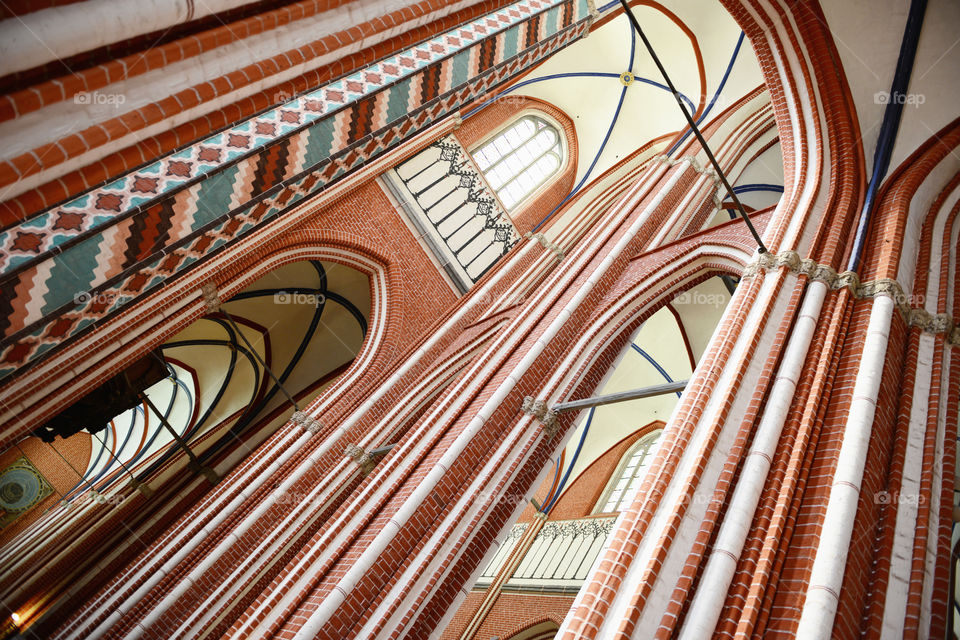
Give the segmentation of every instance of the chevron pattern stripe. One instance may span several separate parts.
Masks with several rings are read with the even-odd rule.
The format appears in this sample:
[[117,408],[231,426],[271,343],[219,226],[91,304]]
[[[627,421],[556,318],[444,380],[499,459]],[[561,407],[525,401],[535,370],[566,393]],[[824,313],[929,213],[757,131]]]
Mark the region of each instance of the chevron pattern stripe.
[[0,234],[0,255],[5,273],[0,278],[0,324],[4,336],[0,344],[0,378],[11,375],[97,322],[118,312],[221,247],[283,213],[341,177],[525,69],[534,60],[586,34],[591,10],[586,0],[523,0],[327,85],[113,181]]

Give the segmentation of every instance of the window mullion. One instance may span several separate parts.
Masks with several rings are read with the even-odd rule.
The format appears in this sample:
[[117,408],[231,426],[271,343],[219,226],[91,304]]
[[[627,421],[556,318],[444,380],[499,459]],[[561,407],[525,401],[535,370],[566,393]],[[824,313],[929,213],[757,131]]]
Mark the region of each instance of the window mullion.
[[[562,148],[559,131],[553,125],[535,116],[529,115],[521,118],[478,150],[477,154],[482,154],[485,161],[489,161],[492,153],[502,153],[497,145],[502,141],[509,150],[480,171],[489,185],[495,176],[503,179],[501,185],[494,190],[508,210],[545,184],[552,175],[556,174],[562,164]],[[539,177],[535,176],[533,170],[549,154],[554,154],[557,163],[549,170],[538,168]],[[531,132],[521,138],[515,147],[507,137],[514,135],[520,138],[520,127],[526,128],[526,123],[530,126]],[[540,135],[546,135],[546,148],[538,154],[532,146]],[[517,197],[510,196],[510,205],[506,202],[507,190],[516,188],[521,194]],[[531,156],[532,160],[526,161],[520,158],[519,154],[522,149]],[[529,180],[533,186],[529,188],[525,184]],[[518,181],[523,177],[524,183]]]
[[[548,154],[554,151],[554,147],[549,148],[538,156],[520,172],[518,173],[496,190],[498,195],[503,191],[511,184],[515,182],[530,169],[535,166],[537,162]],[[552,172],[542,177],[536,184],[526,195],[535,191],[552,175]]]
[[[483,172],[485,176],[492,171],[509,157],[514,155],[530,141],[534,139],[541,132],[536,130],[536,126],[535,125],[533,135],[529,136],[521,141],[518,145],[509,152],[493,163]],[[491,145],[495,144],[496,139],[503,137],[505,140],[506,133],[500,135],[481,149],[481,152]],[[514,125],[515,128],[518,125]]]

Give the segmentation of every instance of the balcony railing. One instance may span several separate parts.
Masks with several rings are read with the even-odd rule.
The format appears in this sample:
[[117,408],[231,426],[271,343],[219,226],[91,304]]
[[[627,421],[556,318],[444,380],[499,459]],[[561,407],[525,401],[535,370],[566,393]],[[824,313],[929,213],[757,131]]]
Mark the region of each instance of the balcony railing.
[[467,152],[453,135],[437,141],[385,174],[387,184],[410,220],[414,224],[437,258],[460,289],[464,292],[500,259],[520,238],[513,224]]
[[[570,592],[578,590],[585,580],[596,558],[604,545],[616,519],[614,516],[548,521],[539,532],[511,578],[505,585],[505,589]],[[521,523],[514,526],[501,547],[478,579],[475,588],[484,588],[489,586],[508,559],[530,524]]]

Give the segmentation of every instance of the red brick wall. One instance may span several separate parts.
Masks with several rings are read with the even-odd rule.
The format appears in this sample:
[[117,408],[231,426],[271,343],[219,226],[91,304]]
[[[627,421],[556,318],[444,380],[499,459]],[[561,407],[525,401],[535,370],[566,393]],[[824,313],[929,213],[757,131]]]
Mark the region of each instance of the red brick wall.
[[[475,635],[475,640],[488,640],[494,637],[507,640],[517,633],[535,624],[548,620],[552,621],[559,626],[574,600],[574,595],[559,595],[508,593],[502,593]],[[482,600],[484,591],[473,591],[467,597],[441,636],[442,640],[455,640],[459,638]]]
[[0,471],[22,456],[27,458],[45,478],[53,489],[53,493],[41,501],[0,531],[0,545],[6,544],[20,533],[30,524],[38,519],[80,480],[80,476],[86,469],[92,446],[92,435],[81,433],[67,440],[58,437],[53,443],[46,443],[36,437],[29,437],[0,454]]

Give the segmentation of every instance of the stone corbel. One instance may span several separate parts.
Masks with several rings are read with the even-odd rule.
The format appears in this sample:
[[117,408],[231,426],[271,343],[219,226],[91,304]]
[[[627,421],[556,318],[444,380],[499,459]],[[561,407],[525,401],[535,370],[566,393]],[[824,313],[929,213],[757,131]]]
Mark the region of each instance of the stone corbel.
[[848,288],[853,295],[857,298],[860,287],[859,277],[855,272],[849,271],[845,271],[837,274],[835,279],[831,286],[832,289],[838,290],[844,288]]
[[209,313],[214,313],[220,310],[221,302],[218,296],[218,292],[216,284],[212,282],[209,282],[202,285],[201,291],[206,308]]
[[153,489],[147,484],[139,481],[133,476],[128,484],[130,488],[137,491],[146,498],[151,498],[155,493]]
[[304,411],[296,411],[291,415],[291,420],[312,434],[316,434],[322,429],[323,425],[320,421],[315,419]]
[[694,172],[705,176],[711,179],[715,184],[720,182],[720,178],[711,167],[705,167],[701,165],[695,156],[685,156],[678,158],[672,158],[665,154],[656,157],[653,161],[673,167],[682,164],[688,164]]
[[559,246],[548,240],[544,234],[538,233],[527,232],[526,237],[531,237],[537,240],[544,248],[553,253],[561,260],[565,257],[565,253]]
[[884,278],[861,283],[858,274],[851,271],[838,272],[826,265],[820,265],[810,259],[800,259],[796,252],[787,250],[774,256],[768,253],[759,255],[756,260],[745,267],[742,278],[749,278],[761,271],[770,271],[785,267],[794,273],[805,275],[811,280],[823,281],[832,290],[848,288],[856,299],[873,299],[879,296],[886,296],[892,299],[909,326],[919,327],[924,332],[936,334],[942,333],[946,335],[948,345],[960,345],[960,333],[954,323],[954,319],[948,314],[932,314],[922,308],[913,308],[900,283],[894,279]]
[[353,459],[356,464],[360,467],[364,475],[371,473],[375,465],[374,459],[365,451],[360,447],[351,443],[346,446],[344,452],[346,455]]
[[[796,251],[789,250],[778,253],[776,257],[776,267],[785,266],[794,272],[798,272],[801,267],[801,260],[799,255]],[[770,254],[761,254],[765,256]]]
[[542,425],[548,439],[553,437],[556,433],[559,427],[557,420],[557,414],[547,406],[545,402],[541,400],[536,400],[528,395],[523,401],[522,411],[537,418]]

